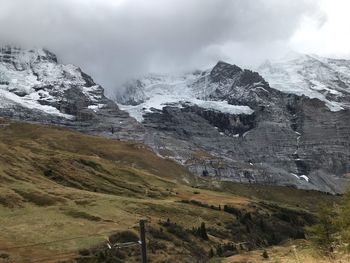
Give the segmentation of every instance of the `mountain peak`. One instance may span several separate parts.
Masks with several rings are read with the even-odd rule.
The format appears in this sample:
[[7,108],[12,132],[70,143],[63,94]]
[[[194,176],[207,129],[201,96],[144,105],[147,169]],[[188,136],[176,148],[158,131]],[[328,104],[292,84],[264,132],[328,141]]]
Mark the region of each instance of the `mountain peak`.
[[211,76],[213,80],[218,82],[224,79],[228,79],[227,78],[231,79],[238,73],[242,72],[242,69],[239,67],[238,66],[227,63],[228,62],[219,61],[214,67],[210,73],[210,77]]
[[23,48],[7,45],[0,48],[0,63],[7,63],[15,65],[13,66],[25,67],[25,65],[29,65],[33,63],[45,61],[53,63],[59,63],[55,54],[46,49],[41,48],[33,49],[21,49]]
[[78,108],[101,104],[104,99],[103,90],[99,85],[95,84],[91,78],[77,67],[73,65],[69,65],[59,64],[55,54],[45,49],[23,49],[11,46],[5,46],[0,48],[0,93],[1,97],[0,104],[0,108],[11,105],[11,108],[20,106],[30,110],[34,109],[46,114],[51,114],[62,117],[69,118],[76,114]]
[[303,95],[312,99],[317,99],[324,102],[327,107],[332,111],[340,111],[348,107],[350,97],[349,93],[350,89],[350,61],[325,58],[312,54],[302,54],[294,52],[281,60],[264,63],[257,69],[261,74],[269,83],[271,87],[282,92],[301,96]]

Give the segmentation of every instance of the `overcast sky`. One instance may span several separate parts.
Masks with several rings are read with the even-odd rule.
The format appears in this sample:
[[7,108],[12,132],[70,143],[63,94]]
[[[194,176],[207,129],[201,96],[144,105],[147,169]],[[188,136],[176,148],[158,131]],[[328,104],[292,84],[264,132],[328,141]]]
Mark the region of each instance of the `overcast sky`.
[[198,68],[208,68],[219,60],[223,60],[245,66],[257,65],[267,58],[275,58],[281,56],[290,50],[334,57],[350,57],[350,0],[345,0],[0,0],[0,43],[18,43],[24,46],[46,47],[56,53],[62,62],[75,64],[79,66],[107,89],[112,89],[128,78],[149,72],[183,71]]

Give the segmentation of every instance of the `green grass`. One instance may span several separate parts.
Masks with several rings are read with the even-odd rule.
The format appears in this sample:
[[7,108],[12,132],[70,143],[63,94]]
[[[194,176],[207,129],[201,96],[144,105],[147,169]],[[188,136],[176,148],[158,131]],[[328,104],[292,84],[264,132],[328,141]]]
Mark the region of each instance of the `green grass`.
[[[84,236],[70,241],[52,243],[45,245],[13,250],[9,253],[12,260],[24,259],[31,254],[34,258],[40,255],[54,255],[60,252],[75,252],[81,249],[94,247],[104,242],[110,233],[134,229],[139,219],[147,217],[149,226],[159,230],[159,223],[169,219],[186,230],[199,226],[202,222],[219,233],[226,233],[225,223],[237,221],[231,214],[210,208],[210,204],[216,207],[227,204],[246,211],[258,211],[272,214],[272,207],[260,205],[261,201],[276,203],[288,207],[312,211],[315,203],[319,201],[334,202],[337,198],[310,191],[302,191],[294,189],[268,186],[256,186],[225,183],[219,184],[196,178],[184,168],[171,160],[160,158],[144,145],[137,143],[115,141],[103,138],[81,134],[64,128],[15,122],[11,122],[8,126],[0,128],[0,251],[5,248]],[[217,244],[228,241],[221,237],[212,236],[207,243],[190,235],[190,242],[186,242],[173,235],[172,241],[150,240],[155,248],[152,252],[153,262],[182,262],[184,255],[195,255],[200,251],[207,252]],[[204,205],[200,206],[184,201],[194,200]]]
[[277,203],[277,204],[294,208],[299,208],[304,209],[310,211],[315,211],[319,203],[331,204],[339,201],[339,196],[328,195],[321,192],[310,190],[299,190],[291,187],[287,187],[268,185],[246,184],[242,184],[230,182],[221,182],[218,188],[219,189],[225,192],[230,193],[249,198],[255,200],[263,200],[269,202]]
[[209,262],[210,263],[221,263],[223,259],[222,258],[214,257],[215,258],[211,258]]

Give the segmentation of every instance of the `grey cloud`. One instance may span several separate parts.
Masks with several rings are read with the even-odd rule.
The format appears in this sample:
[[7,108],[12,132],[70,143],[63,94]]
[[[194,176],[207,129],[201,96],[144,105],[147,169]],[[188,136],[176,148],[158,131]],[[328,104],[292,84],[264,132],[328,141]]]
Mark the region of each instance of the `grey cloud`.
[[43,46],[56,52],[65,63],[71,63],[79,65],[107,88],[113,88],[126,79],[153,70],[166,71],[208,67],[217,60],[224,59],[234,63],[254,63],[283,49],[288,40],[299,26],[303,16],[321,18],[317,0],[146,0],[0,0],[0,42],[12,42],[30,46]]

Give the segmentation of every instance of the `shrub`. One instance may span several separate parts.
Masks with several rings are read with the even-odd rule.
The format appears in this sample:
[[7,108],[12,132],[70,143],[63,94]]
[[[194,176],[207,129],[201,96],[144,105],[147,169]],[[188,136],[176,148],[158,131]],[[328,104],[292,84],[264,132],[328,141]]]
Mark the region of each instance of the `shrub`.
[[157,238],[155,239],[160,239],[164,240],[169,241],[173,240],[172,236],[170,235],[161,228],[158,229],[153,227],[149,227],[148,231],[152,237]]
[[268,259],[269,257],[268,253],[265,249],[262,254],[262,256],[264,259]]
[[225,243],[221,245],[218,245],[217,250],[217,255],[220,256],[228,257],[238,253],[238,251],[234,244],[232,243]]
[[214,252],[212,248],[210,248],[210,250],[208,254],[209,258],[215,257],[214,256]]
[[226,205],[224,205],[224,209],[223,210],[228,213],[232,214],[238,217],[239,219],[242,215],[242,213],[239,209]]
[[202,222],[200,227],[196,228],[193,228],[192,233],[193,231],[193,234],[203,239],[204,240],[209,240],[209,238],[207,234],[206,227],[204,222]]
[[109,238],[110,242],[113,243],[120,243],[133,242],[137,242],[139,241],[139,237],[135,232],[131,231],[122,231],[124,232],[120,232],[110,235]]
[[166,228],[168,232],[174,235],[184,241],[190,242],[190,238],[189,234],[182,226],[178,225],[175,223],[170,222],[170,220],[169,218],[166,222],[162,222],[161,225]]
[[220,205],[217,207],[213,205],[209,205],[196,200],[181,200],[180,202],[188,204],[196,205],[197,206],[211,209],[220,211],[221,209]]

